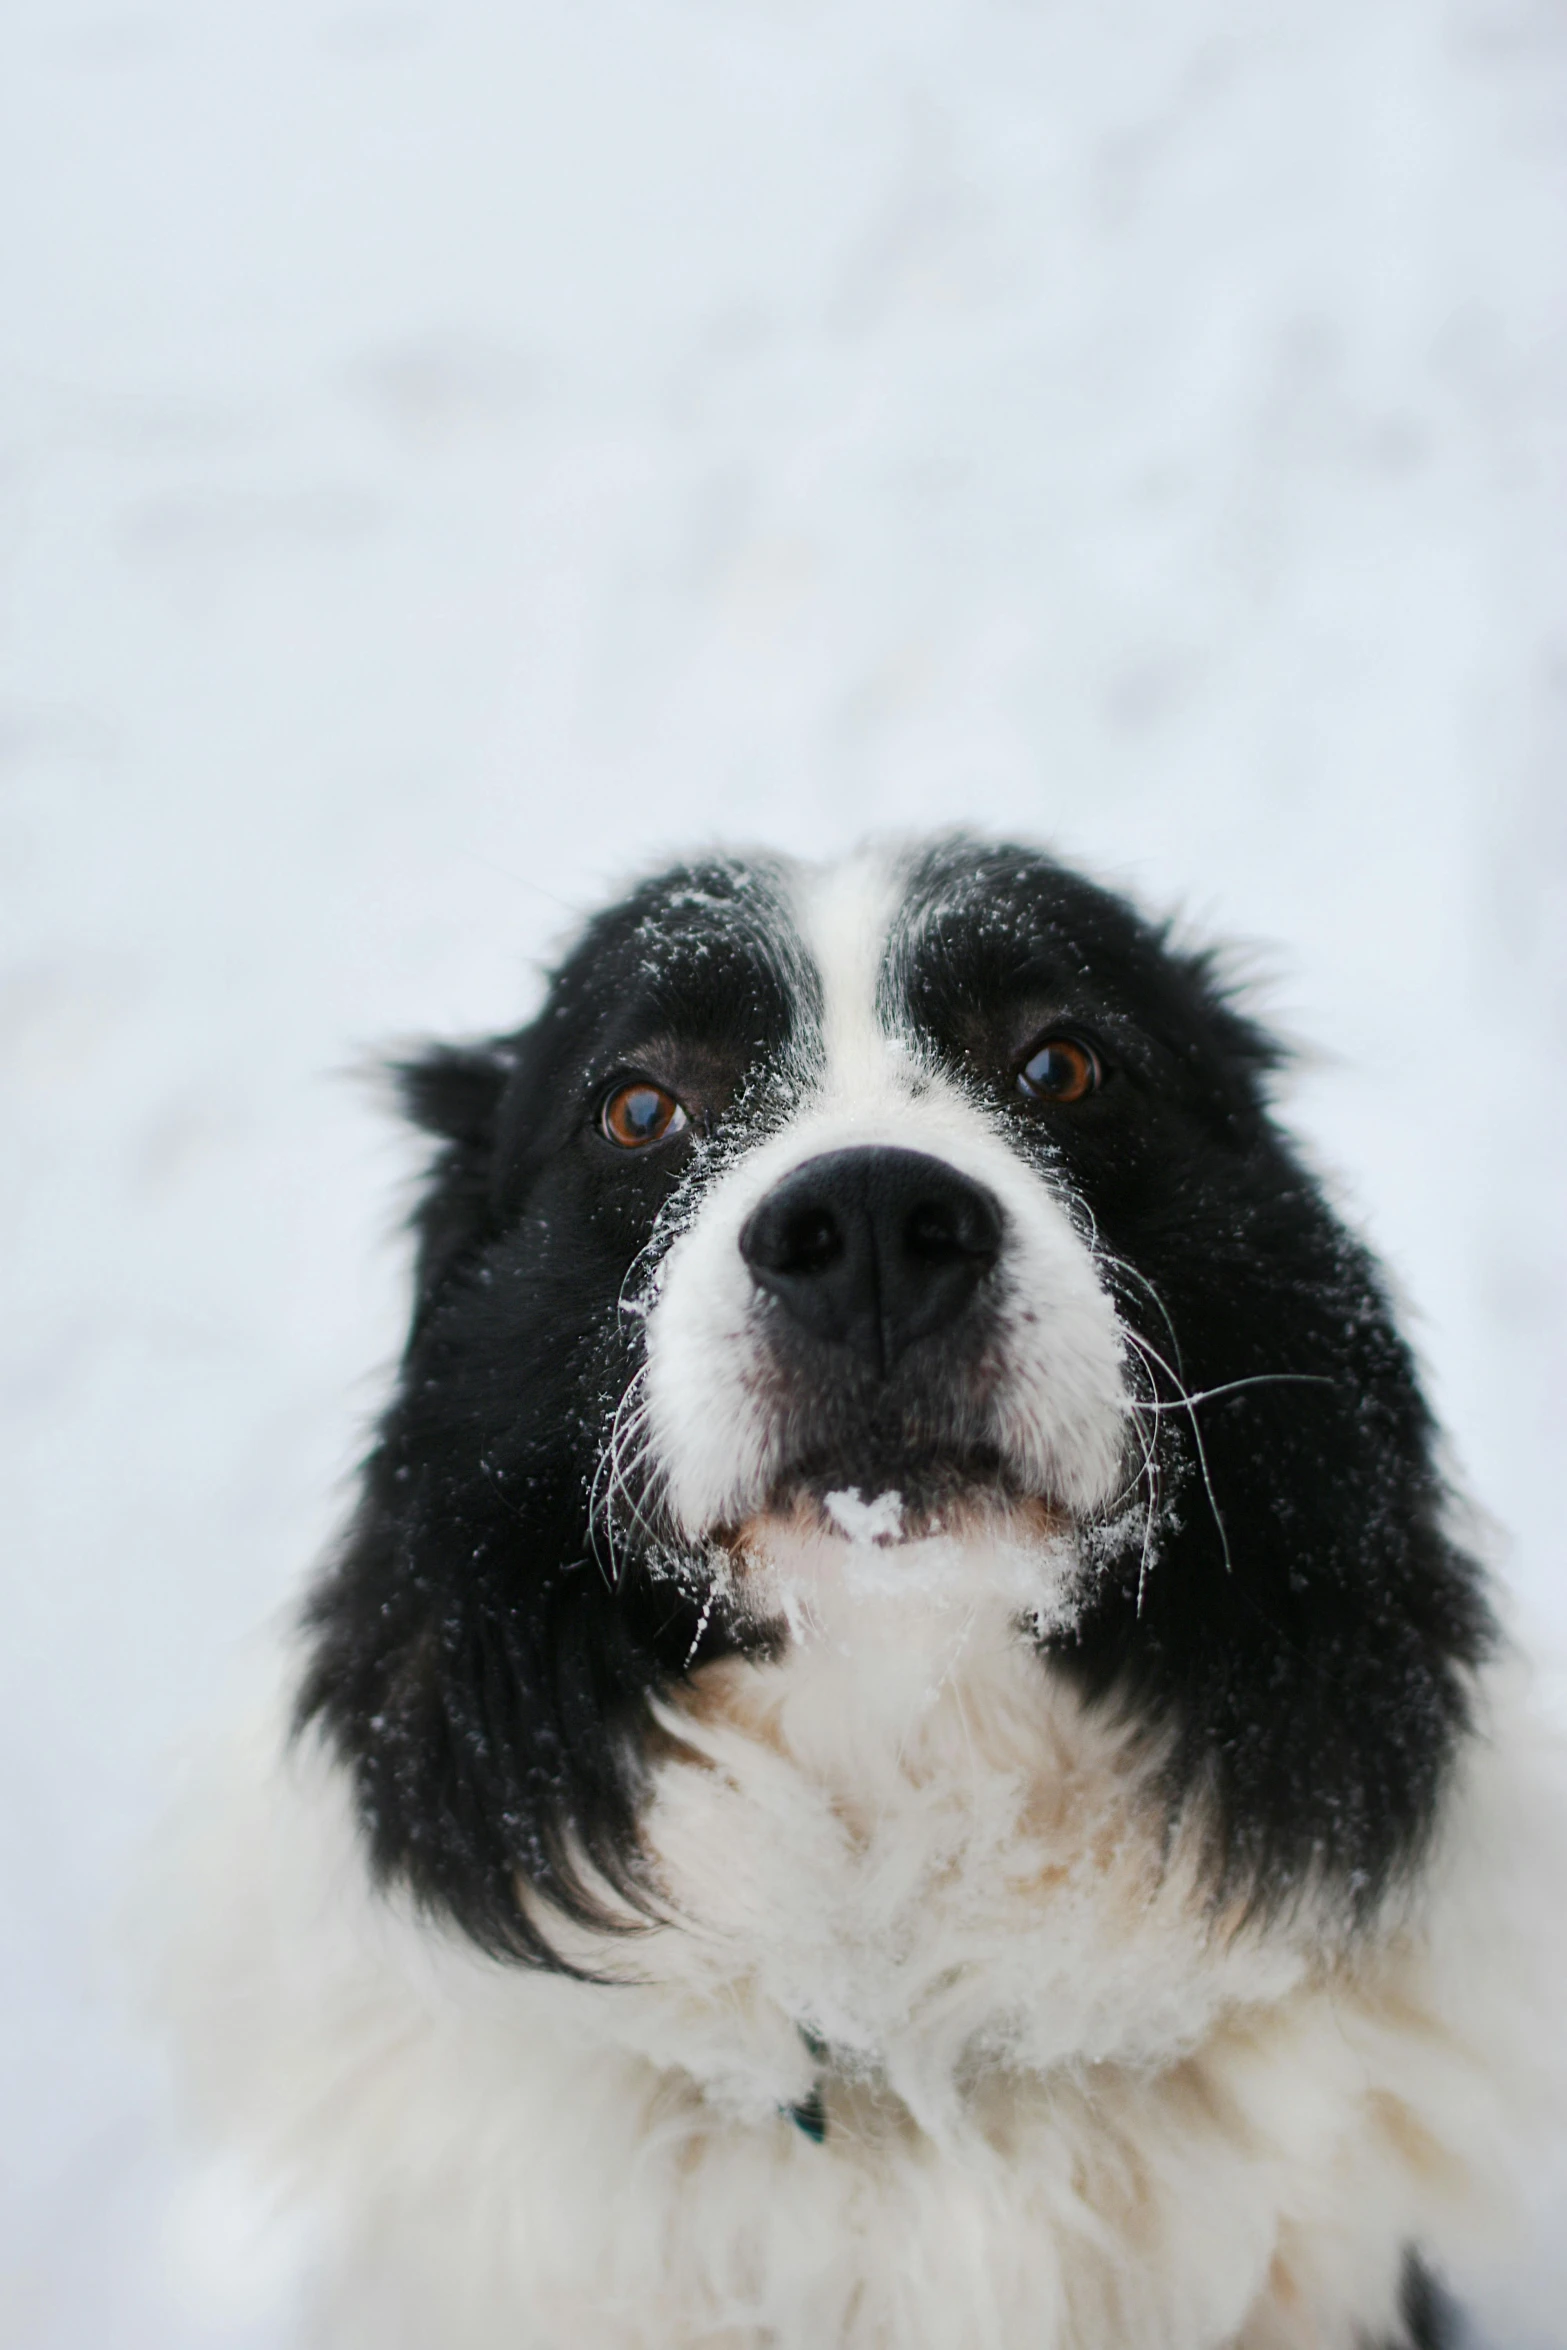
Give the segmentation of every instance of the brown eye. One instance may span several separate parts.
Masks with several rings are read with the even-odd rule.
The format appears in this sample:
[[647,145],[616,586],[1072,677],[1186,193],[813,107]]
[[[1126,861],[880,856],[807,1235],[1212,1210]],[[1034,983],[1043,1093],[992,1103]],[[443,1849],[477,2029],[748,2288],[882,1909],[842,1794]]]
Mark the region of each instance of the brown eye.
[[687,1114],[672,1094],[647,1080],[639,1080],[621,1086],[605,1101],[598,1121],[605,1137],[620,1148],[635,1150],[654,1144],[687,1127]]
[[1052,1036],[1037,1044],[1018,1072],[1018,1089],[1028,1100],[1075,1104],[1097,1089],[1102,1081],[1102,1068],[1091,1048],[1068,1036]]

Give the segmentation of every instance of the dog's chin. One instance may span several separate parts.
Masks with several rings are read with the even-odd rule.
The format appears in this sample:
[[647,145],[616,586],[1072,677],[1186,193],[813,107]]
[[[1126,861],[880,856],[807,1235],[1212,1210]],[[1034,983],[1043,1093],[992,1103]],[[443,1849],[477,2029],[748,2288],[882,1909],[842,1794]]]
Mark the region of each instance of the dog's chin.
[[1015,1494],[988,1479],[965,1484],[949,1479],[940,1494],[876,1484],[831,1486],[815,1480],[777,1489],[756,1512],[713,1537],[736,1601],[752,1619],[781,1624],[796,1636],[837,1624],[845,1609],[891,1609],[899,1613],[999,1607],[1028,1622],[1040,1637],[1063,1628],[1072,1619],[1080,1577],[1080,1556],[1074,1524],[1065,1511],[1040,1497]]

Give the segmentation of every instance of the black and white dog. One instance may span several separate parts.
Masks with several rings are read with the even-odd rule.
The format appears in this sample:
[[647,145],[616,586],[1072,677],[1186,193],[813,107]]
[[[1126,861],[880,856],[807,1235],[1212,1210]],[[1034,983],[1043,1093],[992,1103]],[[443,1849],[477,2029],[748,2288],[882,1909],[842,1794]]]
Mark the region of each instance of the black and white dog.
[[199,2081],[222,2128],[318,2215],[326,2341],[459,2350],[1429,2350],[1450,2336],[1433,2269],[1465,2239],[1548,2096],[1562,1848],[1550,1775],[1509,1685],[1480,1570],[1457,1537],[1426,1408],[1378,1275],[1268,1115],[1274,1048],[1197,956],[1039,852],[952,839],[813,872],[762,859],[702,861],[647,882],[587,926],[525,1031],[404,1064],[406,1105],[440,1143],[423,1200],[414,1329],[345,1546],[313,1595],[286,1728],[268,1731],[213,1814],[182,1998]]

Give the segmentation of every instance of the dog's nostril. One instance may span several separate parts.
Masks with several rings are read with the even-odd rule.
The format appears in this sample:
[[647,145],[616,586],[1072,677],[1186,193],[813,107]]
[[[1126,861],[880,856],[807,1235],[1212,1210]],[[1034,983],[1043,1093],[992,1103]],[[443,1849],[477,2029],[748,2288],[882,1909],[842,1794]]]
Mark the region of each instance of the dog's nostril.
[[813,1273],[824,1270],[843,1253],[843,1236],[834,1218],[828,1212],[808,1210],[786,1222],[781,1237],[781,1246],[774,1259],[774,1269],[781,1272]]
[[945,1205],[926,1203],[915,1208],[905,1228],[905,1245],[911,1253],[928,1260],[942,1260],[957,1256],[979,1253],[958,1229],[957,1220]]

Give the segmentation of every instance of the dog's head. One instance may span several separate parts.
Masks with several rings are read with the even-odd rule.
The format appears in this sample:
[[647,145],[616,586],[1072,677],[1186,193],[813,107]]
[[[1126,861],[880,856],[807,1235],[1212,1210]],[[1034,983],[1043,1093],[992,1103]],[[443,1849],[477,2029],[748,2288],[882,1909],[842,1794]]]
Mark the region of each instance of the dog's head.
[[496,1950],[548,1960],[540,1903],[592,1920],[592,1875],[638,1897],[637,1823],[650,1695],[737,1646],[772,1652],[791,1638],[788,1582],[875,1553],[883,1586],[927,1568],[1004,1580],[1041,1665],[1148,1726],[1170,1809],[1200,1816],[1216,1891],[1267,1907],[1313,1882],[1364,1914],[1420,1846],[1489,1628],[1474,1569],[1447,1540],[1426,1412],[1374,1272],[1271,1123],[1263,1091],[1275,1049],[1228,999],[1207,958],[1176,951],[1125,904],[1034,851],[954,841],[811,873],[763,860],[700,863],[651,880],[586,927],[528,1030],[475,1048],[439,1048],[401,1070],[411,1112],[443,1140],[421,1209],[417,1314],[347,1547],[315,1598],[304,1713],[321,1717],[356,1771],[375,1860]]

